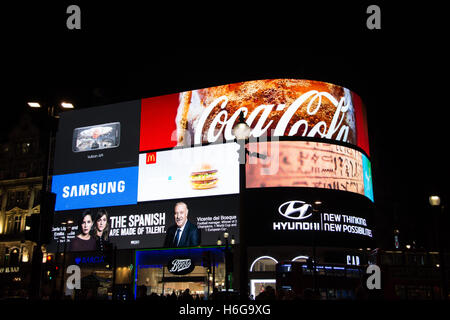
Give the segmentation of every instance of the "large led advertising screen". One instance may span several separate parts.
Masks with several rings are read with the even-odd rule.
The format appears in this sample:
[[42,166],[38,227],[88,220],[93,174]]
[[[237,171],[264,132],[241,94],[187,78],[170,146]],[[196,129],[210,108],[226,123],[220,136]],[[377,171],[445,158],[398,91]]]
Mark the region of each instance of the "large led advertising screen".
[[366,113],[363,103],[358,95],[343,87],[328,83],[308,80],[282,79],[268,79],[243,82],[195,90],[142,100],[140,135],[140,151],[202,144],[234,139],[232,128],[239,118],[239,114],[243,111],[245,119],[251,130],[251,137],[274,136],[308,137],[345,142],[359,147],[370,155],[367,128]]
[[138,198],[139,202],[185,197],[200,197],[216,195],[235,194],[239,193],[239,172],[238,153],[239,145],[235,143],[226,143],[224,144],[214,144],[205,146],[144,153],[139,154],[139,179]]
[[279,245],[306,245],[339,246],[363,248],[373,247],[374,243],[373,216],[373,210],[369,200],[363,196],[360,196],[329,189],[303,188],[279,188],[247,189],[246,214],[246,222],[252,226],[248,229],[247,240],[251,246]]
[[249,157],[246,166],[246,188],[285,187],[300,187],[321,188],[346,191],[361,194],[373,201],[373,196],[371,164],[367,156],[355,149],[341,145],[309,141],[269,141],[271,142],[248,143],[249,152],[261,154],[267,157],[263,158],[259,157]]
[[[270,176],[266,162],[248,163],[247,168],[247,189],[260,190],[276,187],[297,187],[341,190],[364,195],[372,200],[370,163],[365,110],[360,98],[346,88],[318,81],[286,79],[270,79],[243,82],[62,113],[57,134],[52,183],[52,192],[56,193],[53,239],[48,250],[57,250],[67,237],[70,251],[89,251],[113,244],[120,249],[135,248],[184,247],[215,244],[218,237],[226,231],[234,236],[238,243],[240,185],[239,180],[239,146],[235,141],[232,129],[241,112],[251,129],[251,139],[263,140],[267,137],[278,139],[289,137],[296,141],[281,141],[277,151],[269,145],[267,152],[268,159],[279,159],[278,171]],[[261,146],[250,143],[247,148],[261,151]],[[72,221],[72,228],[67,228],[67,221]]]
[[[219,236],[226,231],[239,242],[238,226],[239,220],[239,203],[237,195],[228,195],[215,197],[199,198],[187,198],[137,203],[137,205],[116,206],[62,211],[56,212],[54,220],[53,237],[55,241],[50,249],[57,250],[57,243],[64,243],[66,227],[63,222],[70,220],[74,221],[73,227],[67,235],[67,251],[89,251],[100,250],[100,246],[106,246],[110,244],[116,245],[118,249],[172,247],[192,247],[210,245],[215,245]],[[173,243],[178,216],[174,212],[183,210],[186,214],[186,225],[177,244]],[[89,232],[92,240],[83,240]],[[99,242],[99,237],[103,238]]]

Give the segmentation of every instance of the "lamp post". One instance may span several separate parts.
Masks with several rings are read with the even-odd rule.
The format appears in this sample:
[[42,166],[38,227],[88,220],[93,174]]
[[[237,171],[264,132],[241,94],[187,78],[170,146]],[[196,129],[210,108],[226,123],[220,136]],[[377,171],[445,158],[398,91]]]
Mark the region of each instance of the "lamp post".
[[[444,300],[448,300],[448,289],[446,269],[446,265],[445,248],[442,237],[443,236],[442,227],[444,223],[443,219],[444,215],[444,205],[441,204],[441,198],[436,195],[431,195],[429,198],[429,203],[433,209],[435,207],[434,221],[435,221],[434,225],[436,229],[436,245],[439,250],[439,261],[440,259],[439,267],[441,271],[442,291],[442,295]],[[437,219],[437,225],[435,224]]]
[[71,230],[73,222],[72,220],[67,220],[67,221],[60,223],[65,226],[65,237],[64,246],[63,261],[61,270],[62,270],[61,280],[60,284],[60,288],[61,298],[65,297],[64,296],[64,292],[65,274],[66,257],[67,241],[67,236],[68,232],[71,232]]
[[[313,285],[314,293],[317,294],[318,292],[317,273],[316,254],[315,232],[315,231],[316,230],[312,230],[312,243],[313,255],[312,259],[313,259],[312,263],[313,269]],[[313,211],[314,213],[318,213],[322,203],[320,200],[316,200],[313,205]]]
[[240,295],[242,300],[248,300],[248,272],[247,249],[246,237],[245,206],[245,191],[246,185],[245,168],[247,149],[246,151],[245,145],[250,135],[250,128],[245,121],[243,112],[241,112],[238,121],[233,128],[233,133],[240,147],[238,152],[239,154],[240,200],[240,214],[239,218],[240,222],[239,233],[239,239],[240,243],[239,247],[240,257],[239,271],[240,277]]
[[[56,130],[57,118],[60,117],[55,114],[55,109],[54,105],[46,107],[46,126],[47,132],[45,133],[48,143],[45,144],[45,158],[42,183],[41,198],[41,211],[39,217],[39,223],[36,248],[33,251],[32,265],[31,284],[30,297],[37,300],[41,295],[42,263],[43,254],[41,248],[44,243],[43,239],[44,227],[51,221],[48,216],[49,214],[48,206],[50,202],[49,187],[50,165],[52,157],[54,131]],[[28,102],[28,107],[35,109],[44,109],[39,102]],[[61,103],[61,108],[66,109],[73,109],[74,107],[72,103]]]
[[[228,264],[233,263],[232,258],[229,240],[229,232],[224,232],[223,236],[225,240],[225,250],[224,248],[225,256],[225,280],[226,296],[228,299],[230,285],[229,282],[229,275],[230,269]],[[234,246],[235,242],[234,236],[232,236],[231,241],[231,246]],[[217,245],[222,245],[222,240],[221,242],[220,236],[217,242]]]

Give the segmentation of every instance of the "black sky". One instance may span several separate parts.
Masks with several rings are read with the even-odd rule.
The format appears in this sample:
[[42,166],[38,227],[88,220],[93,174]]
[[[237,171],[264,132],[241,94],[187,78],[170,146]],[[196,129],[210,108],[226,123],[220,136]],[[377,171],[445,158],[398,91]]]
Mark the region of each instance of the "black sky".
[[106,3],[96,6],[79,1],[82,12],[82,30],[69,32],[65,25],[67,3],[11,6],[4,41],[3,77],[1,131],[2,139],[26,109],[26,101],[37,100],[47,104],[56,104],[63,99],[71,100],[80,108],[247,80],[288,77],[326,81],[346,87],[360,95],[367,106],[376,205],[390,223],[395,222],[394,214],[404,221],[410,221],[408,233],[413,237],[427,208],[427,196],[433,192],[445,192],[448,161],[444,155],[449,135],[445,112],[448,106],[446,83],[448,64],[443,46],[447,39],[442,8],[408,3],[399,5],[379,3],[382,13],[382,30],[367,30],[365,9],[371,3],[302,5],[294,7],[286,2],[265,7],[258,3],[246,9],[237,4],[229,3],[224,7],[209,10],[192,3],[181,7],[146,7],[139,5]]

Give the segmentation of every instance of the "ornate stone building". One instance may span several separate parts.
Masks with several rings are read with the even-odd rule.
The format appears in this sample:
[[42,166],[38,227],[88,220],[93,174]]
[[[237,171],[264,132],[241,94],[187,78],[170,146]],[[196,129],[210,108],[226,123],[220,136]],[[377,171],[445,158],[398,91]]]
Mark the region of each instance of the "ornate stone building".
[[30,280],[31,261],[33,250],[36,244],[25,239],[25,232],[27,217],[40,212],[40,197],[44,159],[43,148],[40,138],[40,133],[30,114],[25,113],[6,139],[0,140],[0,246],[0,297],[10,296],[25,296]]

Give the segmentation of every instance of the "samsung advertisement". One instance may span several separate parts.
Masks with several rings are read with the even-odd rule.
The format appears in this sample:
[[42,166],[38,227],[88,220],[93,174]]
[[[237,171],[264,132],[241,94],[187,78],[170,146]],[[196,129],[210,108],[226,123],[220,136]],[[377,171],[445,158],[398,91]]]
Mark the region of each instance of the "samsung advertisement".
[[[106,250],[115,246],[119,249],[168,248],[185,248],[213,245],[227,231],[239,244],[240,196],[245,191],[246,215],[255,223],[248,223],[250,229],[260,228],[262,237],[258,243],[296,243],[313,230],[325,237],[353,240],[374,238],[366,205],[360,210],[337,203],[352,203],[361,197],[373,203],[372,179],[365,110],[360,98],[349,90],[332,84],[309,80],[272,79],[245,82],[61,113],[56,140],[52,189],[56,196],[53,237],[48,250],[59,251],[64,243],[67,250],[75,252]],[[242,111],[251,131],[250,138],[263,140],[268,136],[280,141],[249,143],[246,170],[246,189],[240,190],[239,146],[235,141],[232,129]],[[335,191],[339,196],[327,211],[312,213],[312,203],[317,195]],[[278,192],[282,190],[296,190],[292,196]],[[251,156],[254,152],[265,155],[264,159]]]

